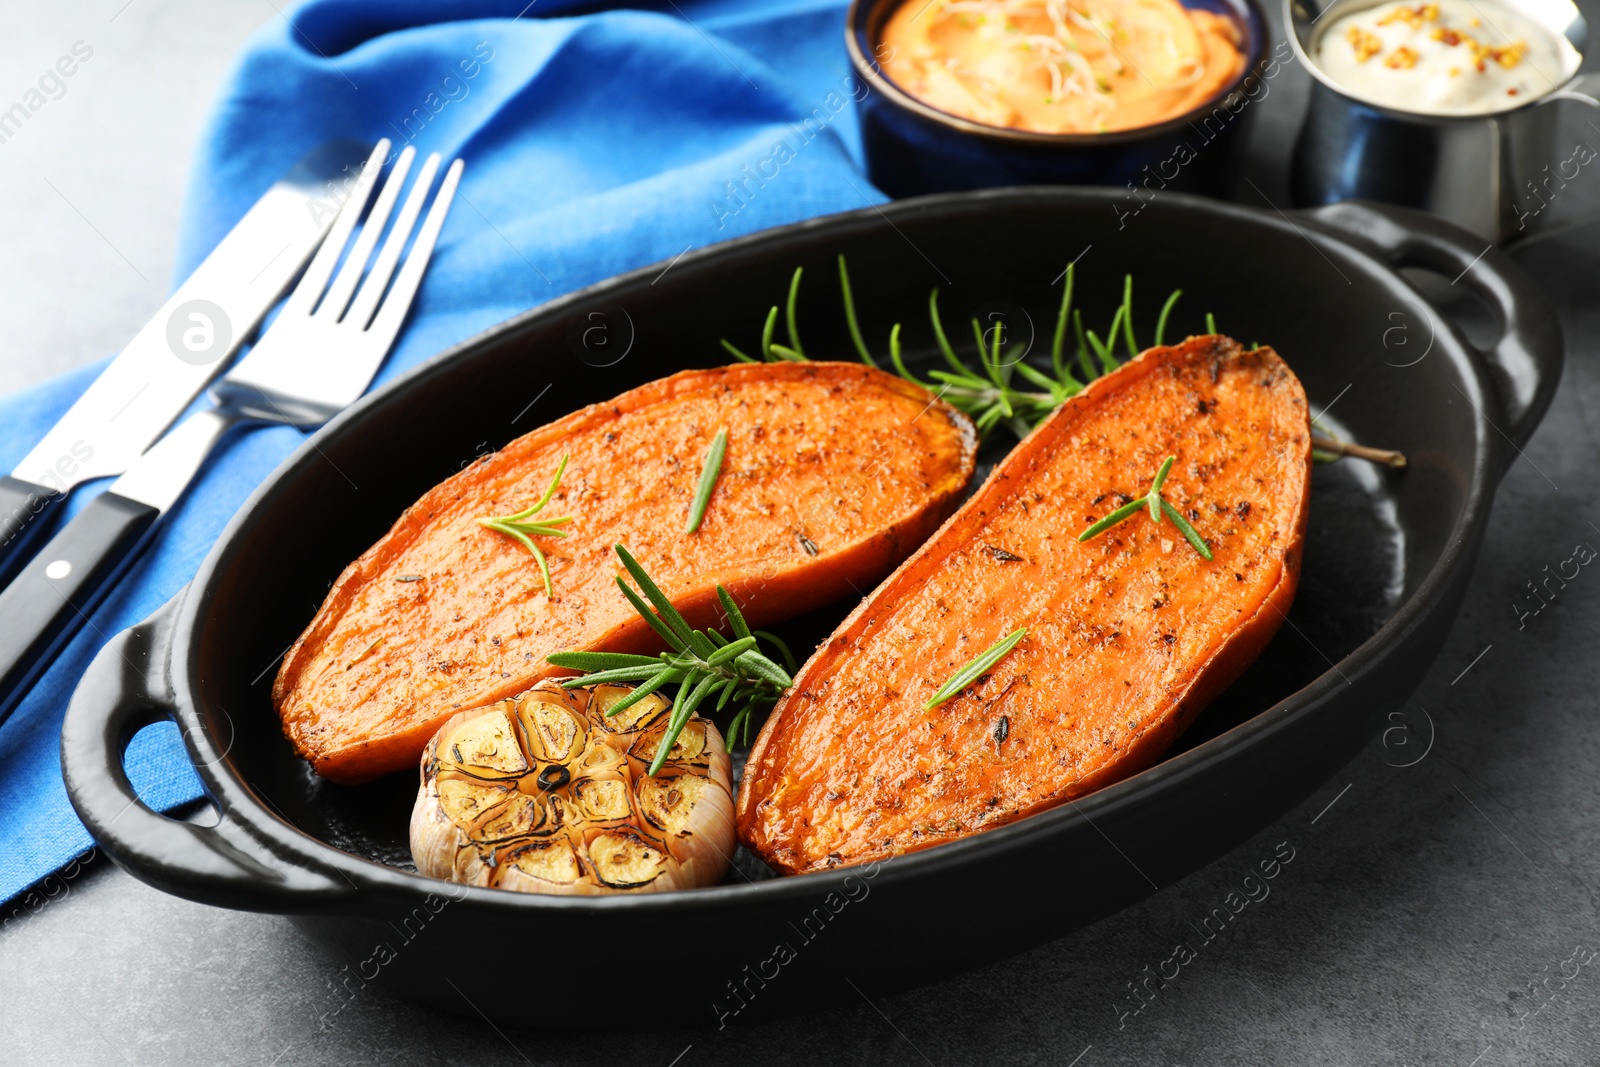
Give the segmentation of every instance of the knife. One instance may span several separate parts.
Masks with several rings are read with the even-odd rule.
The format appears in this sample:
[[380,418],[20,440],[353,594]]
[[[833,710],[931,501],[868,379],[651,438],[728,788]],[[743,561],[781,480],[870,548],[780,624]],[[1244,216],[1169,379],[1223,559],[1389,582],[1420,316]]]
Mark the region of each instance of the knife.
[[28,549],[71,489],[84,481],[124,472],[165,430],[227,363],[302,269],[330,229],[346,190],[358,179],[370,146],[355,142],[329,142],[311,151],[263,195],[8,477],[0,475],[0,587],[7,583],[30,555]]
[[70,520],[0,594],[0,723],[4,722],[60,647],[67,642],[150,538],[161,515],[171,509],[221,438],[234,426],[267,423],[310,429],[332,418],[364,393],[399,334],[430,258],[465,165],[458,158],[449,168],[413,242],[410,238],[438,171],[440,157],[435,153],[424,163],[369,269],[367,265],[394,209],[416,153],[409,145],[396,158],[358,237],[351,236],[389,155],[390,141],[378,142],[321,246],[274,321],[249,352],[209,390],[208,403],[188,415]]

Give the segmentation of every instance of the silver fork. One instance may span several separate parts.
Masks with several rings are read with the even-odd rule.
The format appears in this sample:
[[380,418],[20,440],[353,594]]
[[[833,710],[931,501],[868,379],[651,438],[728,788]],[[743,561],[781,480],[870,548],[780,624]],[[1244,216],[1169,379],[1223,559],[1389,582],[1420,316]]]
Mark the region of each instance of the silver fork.
[[57,533],[0,596],[0,723],[142,547],[159,517],[173,506],[224,433],[243,423],[273,423],[308,428],[322,424],[353,402],[366,390],[399,333],[419,286],[463,171],[462,160],[453,161],[403,263],[401,258],[441,162],[437,153],[426,159],[369,271],[366,267],[397,201],[416,154],[408,145],[395,162],[342,266],[338,264],[391,147],[386,138],[374,148],[319,250],[272,325],[249,353],[209,390],[210,407],[197,411],[169,432]]

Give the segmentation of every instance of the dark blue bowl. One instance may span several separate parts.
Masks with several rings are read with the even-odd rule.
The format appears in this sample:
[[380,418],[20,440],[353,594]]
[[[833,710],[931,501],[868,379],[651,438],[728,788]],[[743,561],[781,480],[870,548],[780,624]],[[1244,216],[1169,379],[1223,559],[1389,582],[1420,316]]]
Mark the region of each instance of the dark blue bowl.
[[1211,11],[1233,20],[1240,31],[1246,62],[1239,77],[1208,102],[1190,112],[1156,125],[1101,134],[1047,134],[985,125],[932,108],[899,87],[881,70],[875,57],[884,25],[903,0],[853,0],[847,16],[846,44],[853,67],[865,90],[856,98],[869,177],[878,188],[895,197],[1003,186],[1053,184],[1129,186],[1129,211],[1165,188],[1222,196],[1233,179],[1244,141],[1242,135],[1282,64],[1291,57],[1287,41],[1268,57],[1269,33],[1257,0],[1181,0],[1186,7]]

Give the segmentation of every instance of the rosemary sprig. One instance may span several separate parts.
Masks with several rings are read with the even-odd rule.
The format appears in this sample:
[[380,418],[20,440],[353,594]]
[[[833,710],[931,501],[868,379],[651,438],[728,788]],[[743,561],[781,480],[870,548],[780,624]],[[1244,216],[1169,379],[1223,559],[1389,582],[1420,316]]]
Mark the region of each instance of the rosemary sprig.
[[1125,504],[1092,525],[1078,536],[1079,543],[1086,542],[1142,510],[1147,509],[1153,522],[1159,524],[1163,513],[1176,525],[1185,538],[1205,560],[1211,561],[1214,557],[1206,543],[1176,508],[1163,498],[1160,491],[1176,459],[1176,455],[1168,456],[1161,466],[1147,494]]
[[[621,543],[613,547],[643,596],[618,575],[616,582],[633,607],[670,648],[656,656],[598,652],[561,652],[546,657],[552,665],[585,673],[561,682],[568,689],[601,684],[636,684],[634,691],[609,709],[607,715],[615,715],[669,684],[677,687],[668,726],[649,769],[650,775],[658,772],[685,725],[701,705],[715,696],[718,712],[729,706],[738,708],[728,726],[728,742],[730,749],[742,734],[747,744],[754,710],[770,707],[792,683],[793,659],[786,646],[769,635],[752,633],[733,598],[718,584],[718,596],[734,636],[730,638],[713,629],[694,630]],[[773,641],[789,665],[788,671],[758,650],[762,637]]]
[[922,707],[927,712],[954,698],[991,668],[1006,655],[1026,636],[1027,628],[1023,627],[1006,636],[959,669]]
[[[975,318],[973,324],[979,367],[976,371],[954,349],[940,316],[937,287],[931,291],[927,306],[936,347],[949,369],[929,370],[926,382],[913,375],[903,360],[900,323],[896,323],[889,334],[889,358],[898,374],[937,395],[972,418],[983,436],[1003,424],[1020,438],[1093,379],[1117,369],[1123,363],[1116,351],[1120,339],[1130,359],[1141,351],[1134,324],[1132,275],[1125,275],[1122,299],[1104,336],[1085,328],[1081,309],[1074,309],[1075,264],[1067,265],[1050,353],[1048,372],[1025,361],[1023,351],[1002,351],[1003,323],[991,330],[992,344]],[[802,273],[798,267],[791,277],[784,306],[771,306],[763,327],[759,360],[722,338],[723,348],[742,362],[808,360],[799,341],[797,305]],[[1404,454],[1342,442],[1328,435],[1316,435],[1313,456],[1317,463],[1332,463],[1349,454],[1400,470],[1407,466]],[[880,368],[862,333],[845,257],[838,255],[839,281],[846,322],[853,347],[863,363]],[[1169,319],[1184,290],[1178,289],[1168,295],[1155,322],[1154,345],[1164,345]],[[781,310],[787,326],[788,345],[772,340]],[[1205,333],[1218,332],[1213,314],[1205,314]],[[1033,388],[1019,388],[1016,378]]]
[[[1125,277],[1123,297],[1103,340],[1094,330],[1084,330],[1081,313],[1072,309],[1076,271],[1075,264],[1066,269],[1048,371],[1025,362],[1021,345],[1006,346],[1003,321],[986,331],[976,318],[971,320],[977,368],[956,352],[941,316],[937,287],[930,293],[927,310],[935,341],[948,369],[930,370],[925,382],[912,373],[904,362],[899,322],[891,328],[888,345],[889,361],[902,377],[929,390],[972,417],[983,435],[1004,424],[1020,438],[1094,378],[1121,365],[1114,350],[1119,340],[1126,344],[1130,358],[1140,350],[1134,331],[1131,276]],[[798,299],[803,270],[797,268],[791,277],[784,306],[772,305],[763,326],[759,351],[761,361],[807,361],[798,333]],[[840,292],[851,343],[862,362],[875,368],[881,366],[862,334],[845,256],[838,256]],[[724,338],[722,347],[740,361],[759,361]],[[1172,294],[1164,305],[1157,331],[1162,331],[1181,290]],[[1069,323],[1075,330],[1077,371],[1068,358]],[[788,344],[773,341],[780,313],[786,325]]]
[[476,519],[480,526],[511,537],[523,544],[535,557],[540,568],[546,597],[554,596],[547,559],[543,552],[530,538],[537,536],[565,537],[569,532],[559,528],[573,522],[572,516],[543,519],[536,522],[527,521],[542,510],[550,501],[559,485],[570,455],[564,453],[553,478],[543,496],[531,507],[509,516]]
[[685,532],[689,534],[695,533],[702,523],[721,470],[727,446],[728,436],[725,428],[718,431],[704,458],[701,475],[695,495],[693,499]]

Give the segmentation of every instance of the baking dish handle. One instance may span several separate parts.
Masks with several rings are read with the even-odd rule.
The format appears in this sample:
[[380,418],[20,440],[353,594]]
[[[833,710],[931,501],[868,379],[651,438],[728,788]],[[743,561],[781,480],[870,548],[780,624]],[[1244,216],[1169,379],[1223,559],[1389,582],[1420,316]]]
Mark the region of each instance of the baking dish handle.
[[[347,881],[276,856],[270,845],[246,829],[205,782],[220,819],[211,827],[171,819],[146,807],[136,795],[123,763],[131,737],[146,725],[179,718],[167,679],[171,628],[183,593],[149,618],[116,636],[96,655],[71,698],[61,734],[61,764],[69,800],[94,839],[118,864],[140,880],[177,896],[223,907],[268,912],[313,912],[354,891]],[[189,757],[197,758],[196,745],[186,736]]]
[[1463,285],[1496,311],[1501,335],[1486,350],[1473,346],[1490,365],[1500,412],[1490,417],[1495,427],[1519,451],[1528,441],[1553,397],[1561,375],[1565,348],[1558,314],[1533,281],[1505,252],[1476,236],[1425,212],[1365,201],[1347,201],[1304,211],[1305,216],[1374,253],[1393,267],[1423,267]]

